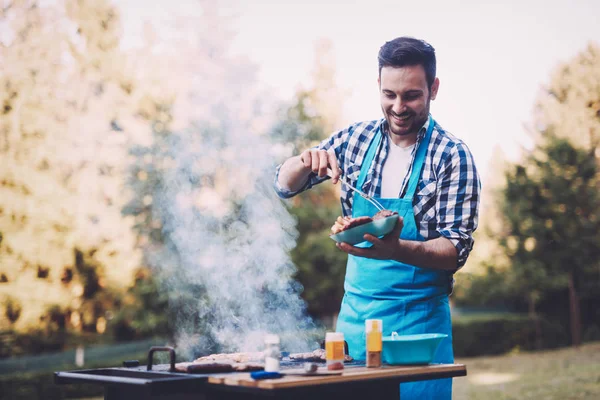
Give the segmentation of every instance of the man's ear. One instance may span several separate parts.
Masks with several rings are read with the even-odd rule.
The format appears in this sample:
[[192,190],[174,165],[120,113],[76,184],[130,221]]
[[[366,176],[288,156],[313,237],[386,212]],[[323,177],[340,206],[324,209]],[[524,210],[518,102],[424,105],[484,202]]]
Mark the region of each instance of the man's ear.
[[440,81],[439,83],[439,78],[436,77],[432,85],[431,89],[430,100],[435,100],[439,87]]

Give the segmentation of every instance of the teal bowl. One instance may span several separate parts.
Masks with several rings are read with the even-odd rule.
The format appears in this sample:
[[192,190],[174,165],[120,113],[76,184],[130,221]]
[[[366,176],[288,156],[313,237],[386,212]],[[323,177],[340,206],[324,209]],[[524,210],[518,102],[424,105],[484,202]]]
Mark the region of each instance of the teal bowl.
[[357,226],[330,236],[335,242],[345,242],[349,244],[354,245],[365,241],[363,237],[366,234],[370,234],[377,237],[381,237],[389,233],[394,229],[395,223],[398,218],[398,214],[395,214],[387,217],[378,219],[368,223]]
[[382,357],[384,363],[394,365],[404,365],[427,364],[431,363],[441,341],[449,335],[445,334],[434,333],[428,334],[406,335],[398,335],[394,331],[391,336],[382,337]]

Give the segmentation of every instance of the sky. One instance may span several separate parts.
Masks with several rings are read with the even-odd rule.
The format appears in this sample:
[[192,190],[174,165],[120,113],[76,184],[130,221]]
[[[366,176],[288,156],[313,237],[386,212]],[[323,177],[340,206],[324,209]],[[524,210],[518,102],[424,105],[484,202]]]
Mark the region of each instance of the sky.
[[[343,111],[342,127],[356,121],[381,118],[377,82],[377,52],[384,42],[399,36],[412,36],[426,40],[436,49],[438,63],[437,70],[441,84],[438,97],[431,105],[432,115],[444,128],[463,140],[470,147],[482,176],[487,176],[490,158],[500,148],[510,160],[518,156],[520,146],[530,146],[524,126],[531,122],[536,96],[560,62],[566,62],[593,41],[600,44],[600,26],[596,21],[600,15],[600,0],[516,0],[487,1],[427,0],[418,1],[361,0],[353,1],[329,0],[278,1],[273,0],[226,2],[233,17],[233,29],[237,32],[233,45],[233,51],[247,56],[258,65],[260,79],[273,89],[273,95],[289,100],[300,84],[309,85],[314,61],[314,45],[319,38],[331,39],[337,66],[337,84],[350,92],[341,107]],[[134,0],[129,0],[130,8],[140,15],[154,10]],[[160,1],[153,12],[169,12],[172,3]],[[178,8],[184,8],[194,0],[178,0]]]

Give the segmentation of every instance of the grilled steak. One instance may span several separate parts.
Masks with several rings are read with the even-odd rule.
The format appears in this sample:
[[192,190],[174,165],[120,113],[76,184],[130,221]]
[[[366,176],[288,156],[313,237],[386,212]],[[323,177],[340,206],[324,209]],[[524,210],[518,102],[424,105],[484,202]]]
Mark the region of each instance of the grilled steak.
[[194,373],[207,373],[234,372],[239,372],[263,370],[265,366],[261,363],[253,362],[237,362],[225,359],[218,361],[209,361],[211,360],[176,363],[175,367],[178,372]]
[[262,361],[264,358],[264,352],[240,352],[238,353],[225,353],[213,354],[197,358],[194,362],[211,361],[222,361],[231,362],[244,363],[252,361]]
[[331,229],[331,235],[333,235],[364,224],[393,215],[397,215],[397,212],[388,210],[382,210],[375,214],[372,218],[367,216],[363,216],[354,218],[346,217],[338,217],[334,225]]
[[397,215],[398,213],[394,211],[386,210],[382,210],[378,212],[373,216],[373,220],[376,220],[388,217],[393,215]]

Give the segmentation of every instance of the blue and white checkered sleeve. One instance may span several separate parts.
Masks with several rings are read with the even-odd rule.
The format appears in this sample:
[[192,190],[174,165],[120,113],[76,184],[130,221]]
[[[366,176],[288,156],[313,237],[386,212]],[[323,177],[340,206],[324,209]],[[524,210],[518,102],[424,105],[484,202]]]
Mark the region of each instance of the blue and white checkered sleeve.
[[[279,182],[279,174],[282,164],[279,164],[276,169],[274,184],[274,188],[279,197],[285,199],[290,198],[326,180],[331,179],[328,177],[319,178],[317,174],[312,173],[310,174],[308,180],[302,188],[296,191],[292,191],[282,186]],[[339,162],[343,142],[349,134],[349,128],[342,130],[334,133],[313,148],[324,150],[328,150],[332,149],[334,150]]]
[[463,267],[474,245],[473,234],[477,227],[481,187],[480,181],[473,157],[465,143],[457,143],[450,151],[445,161],[439,178],[438,205],[438,232],[453,243],[457,251],[457,269]]

